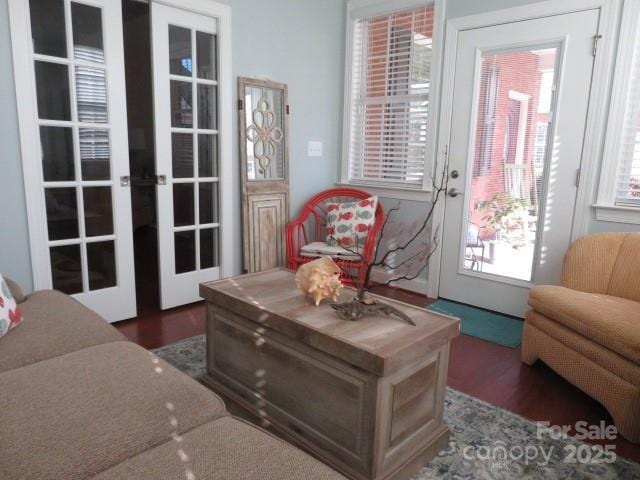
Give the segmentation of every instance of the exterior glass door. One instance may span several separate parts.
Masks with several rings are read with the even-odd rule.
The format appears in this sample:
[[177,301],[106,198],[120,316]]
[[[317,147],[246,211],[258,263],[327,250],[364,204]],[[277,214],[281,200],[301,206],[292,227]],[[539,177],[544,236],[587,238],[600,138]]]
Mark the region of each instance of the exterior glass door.
[[220,276],[220,243],[218,105],[218,60],[217,19],[154,3],[152,3],[153,60],[157,173],[164,177],[157,189],[161,288],[161,305],[163,309],[200,300],[198,286],[199,282],[215,280]]
[[445,210],[439,296],[484,308],[522,317],[526,310],[529,289],[534,284],[554,284],[559,281],[563,256],[570,243],[577,189],[576,174],[580,168],[589,103],[593,65],[593,38],[598,33],[599,10],[595,9],[463,31],[458,33],[449,150],[451,176]]
[[121,12],[119,3],[106,0],[77,1],[61,0],[18,0],[10,3],[12,33],[25,181],[27,196],[35,288],[53,288],[73,296],[112,322],[136,315],[132,244],[131,207],[127,178],[129,171],[125,107]]

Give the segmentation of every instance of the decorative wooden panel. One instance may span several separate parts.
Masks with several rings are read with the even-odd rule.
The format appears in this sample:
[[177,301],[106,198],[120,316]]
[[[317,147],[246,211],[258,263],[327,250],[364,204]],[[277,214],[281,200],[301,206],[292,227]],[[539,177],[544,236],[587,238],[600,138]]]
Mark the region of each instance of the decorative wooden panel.
[[243,225],[244,269],[249,272],[261,271],[285,265],[284,231],[289,215],[288,144],[288,118],[289,110],[286,84],[240,77],[238,85],[238,103]]
[[251,195],[246,199],[249,203],[247,210],[249,229],[253,234],[248,237],[248,264],[253,266],[256,271],[268,270],[283,265],[285,261],[285,249],[283,236],[281,233],[286,225],[287,219],[287,196],[283,194],[272,194],[270,195]]

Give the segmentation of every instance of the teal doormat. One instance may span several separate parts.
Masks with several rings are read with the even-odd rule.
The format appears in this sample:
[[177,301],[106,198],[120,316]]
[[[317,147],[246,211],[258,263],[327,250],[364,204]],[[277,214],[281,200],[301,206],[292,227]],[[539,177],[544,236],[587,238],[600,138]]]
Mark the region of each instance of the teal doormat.
[[445,300],[438,300],[426,308],[433,311],[457,317],[461,319],[461,333],[472,336],[507,347],[516,348],[521,344],[524,324],[524,322],[516,319],[470,306],[457,303]]

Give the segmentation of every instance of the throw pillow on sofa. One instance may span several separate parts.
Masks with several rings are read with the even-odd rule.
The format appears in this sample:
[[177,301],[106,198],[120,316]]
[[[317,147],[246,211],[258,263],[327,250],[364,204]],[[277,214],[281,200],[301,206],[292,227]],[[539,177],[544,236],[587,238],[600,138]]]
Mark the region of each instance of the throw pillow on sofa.
[[345,248],[349,248],[358,249],[363,247],[369,232],[375,221],[375,215],[378,199],[374,196],[363,200],[341,203],[331,203],[327,205],[327,234],[326,241],[328,245],[334,246],[338,245]]
[[0,337],[1,337],[20,324],[22,320],[22,314],[5,280],[1,274],[0,276]]

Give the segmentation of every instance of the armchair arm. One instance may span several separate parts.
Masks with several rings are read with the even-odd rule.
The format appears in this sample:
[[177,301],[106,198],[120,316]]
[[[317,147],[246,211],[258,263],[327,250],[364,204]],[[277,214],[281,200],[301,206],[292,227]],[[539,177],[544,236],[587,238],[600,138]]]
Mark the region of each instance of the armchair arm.
[[308,243],[309,243],[304,220],[301,215],[297,219],[287,224],[285,228],[285,237],[288,268],[295,269],[295,265],[292,261],[293,257],[299,256],[301,247]]
[[565,254],[563,264],[561,285],[568,288],[584,292],[606,294],[608,293],[609,285],[622,243],[625,235],[616,233],[600,233],[585,236],[580,238],[573,243]]

